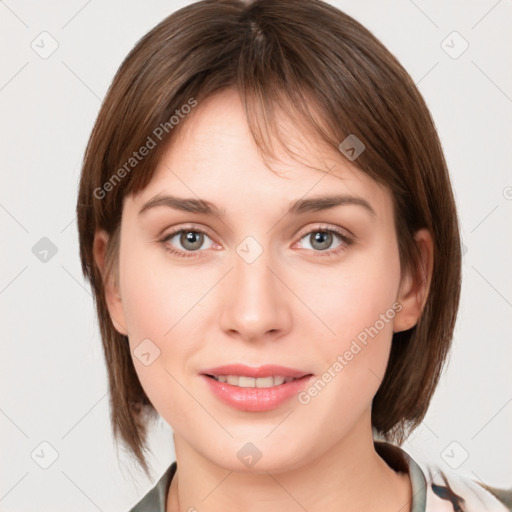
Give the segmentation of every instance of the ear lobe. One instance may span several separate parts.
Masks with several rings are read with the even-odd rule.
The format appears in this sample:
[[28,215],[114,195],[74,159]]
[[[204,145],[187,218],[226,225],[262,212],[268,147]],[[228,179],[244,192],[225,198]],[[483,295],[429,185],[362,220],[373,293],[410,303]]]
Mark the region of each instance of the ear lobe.
[[111,319],[116,330],[121,334],[126,336],[128,332],[126,328],[125,316],[120,293],[111,270],[107,268],[107,248],[109,237],[107,233],[103,230],[97,230],[95,234],[93,245],[93,254],[95,262],[101,274],[104,288],[105,298]]
[[408,272],[402,280],[397,301],[402,305],[402,309],[395,315],[394,322],[394,332],[399,332],[407,330],[415,326],[421,316],[424,307],[428,297],[433,268],[433,241],[430,232],[426,229],[420,229],[414,236],[420,255],[419,267],[416,272]]

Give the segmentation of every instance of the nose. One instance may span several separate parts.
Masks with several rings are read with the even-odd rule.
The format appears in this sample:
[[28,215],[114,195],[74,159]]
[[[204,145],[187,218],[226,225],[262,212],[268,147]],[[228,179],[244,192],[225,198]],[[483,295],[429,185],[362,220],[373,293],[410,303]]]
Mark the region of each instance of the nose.
[[270,251],[263,251],[256,260],[251,262],[238,254],[234,255],[233,268],[224,281],[222,287],[220,322],[221,329],[230,336],[234,336],[247,341],[256,341],[265,338],[276,338],[284,335],[290,328],[292,320],[289,300],[293,295],[287,287],[276,262],[270,256]]

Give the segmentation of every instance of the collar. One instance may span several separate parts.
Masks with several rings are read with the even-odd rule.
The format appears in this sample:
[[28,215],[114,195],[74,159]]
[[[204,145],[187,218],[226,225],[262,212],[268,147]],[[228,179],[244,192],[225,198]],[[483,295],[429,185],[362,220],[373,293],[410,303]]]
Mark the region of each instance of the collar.
[[412,503],[411,512],[426,512],[427,481],[423,472],[419,465],[413,460],[411,456],[398,446],[387,442],[379,441],[374,440],[374,447],[379,456],[384,459],[389,466],[396,471],[408,473],[410,478],[412,490]]
[[[374,440],[374,447],[379,456],[395,471],[408,473],[410,478],[412,489],[412,503],[411,512],[426,512],[426,491],[427,483],[423,472],[419,465],[403,450],[399,447],[393,444],[387,442]],[[175,460],[167,469],[155,485],[136,506],[131,509],[130,512],[145,512],[149,510],[156,512],[165,512],[167,497],[171,482],[177,470],[177,463]]]

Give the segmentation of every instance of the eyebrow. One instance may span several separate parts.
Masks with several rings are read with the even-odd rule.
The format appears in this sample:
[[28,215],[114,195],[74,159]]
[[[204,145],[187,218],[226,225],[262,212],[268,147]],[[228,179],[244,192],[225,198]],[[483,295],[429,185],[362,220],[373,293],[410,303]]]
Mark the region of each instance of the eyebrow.
[[[214,204],[206,200],[191,198],[182,198],[170,195],[157,195],[146,202],[142,207],[138,215],[140,215],[153,208],[163,206],[186,212],[202,214],[216,217],[220,219],[224,218],[226,214],[226,209],[218,207]],[[296,215],[308,212],[316,212],[331,209],[338,206],[349,205],[355,205],[360,206],[367,210],[374,218],[377,214],[368,201],[360,197],[349,195],[339,194],[337,195],[323,196],[304,199],[299,199],[291,203],[287,213]]]

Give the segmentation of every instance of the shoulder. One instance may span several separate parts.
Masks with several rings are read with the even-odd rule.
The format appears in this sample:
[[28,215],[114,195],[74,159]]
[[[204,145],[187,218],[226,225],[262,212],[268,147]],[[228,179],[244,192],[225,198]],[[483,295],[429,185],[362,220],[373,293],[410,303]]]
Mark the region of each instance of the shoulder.
[[512,487],[507,489],[496,487],[455,471],[442,468],[432,461],[427,459],[416,461],[409,453],[399,446],[379,439],[374,439],[374,445],[377,453],[396,471],[409,473],[412,489],[412,505],[411,512],[503,512],[512,511]]
[[128,512],[165,512],[166,506],[166,501],[169,488],[177,467],[176,461],[170,465],[154,485],[143,497],[143,498],[132,507]]
[[464,474],[453,471],[442,469],[436,464],[420,464],[425,476],[427,488],[426,497],[426,512],[506,512],[512,510],[512,488],[506,489],[494,487]]

